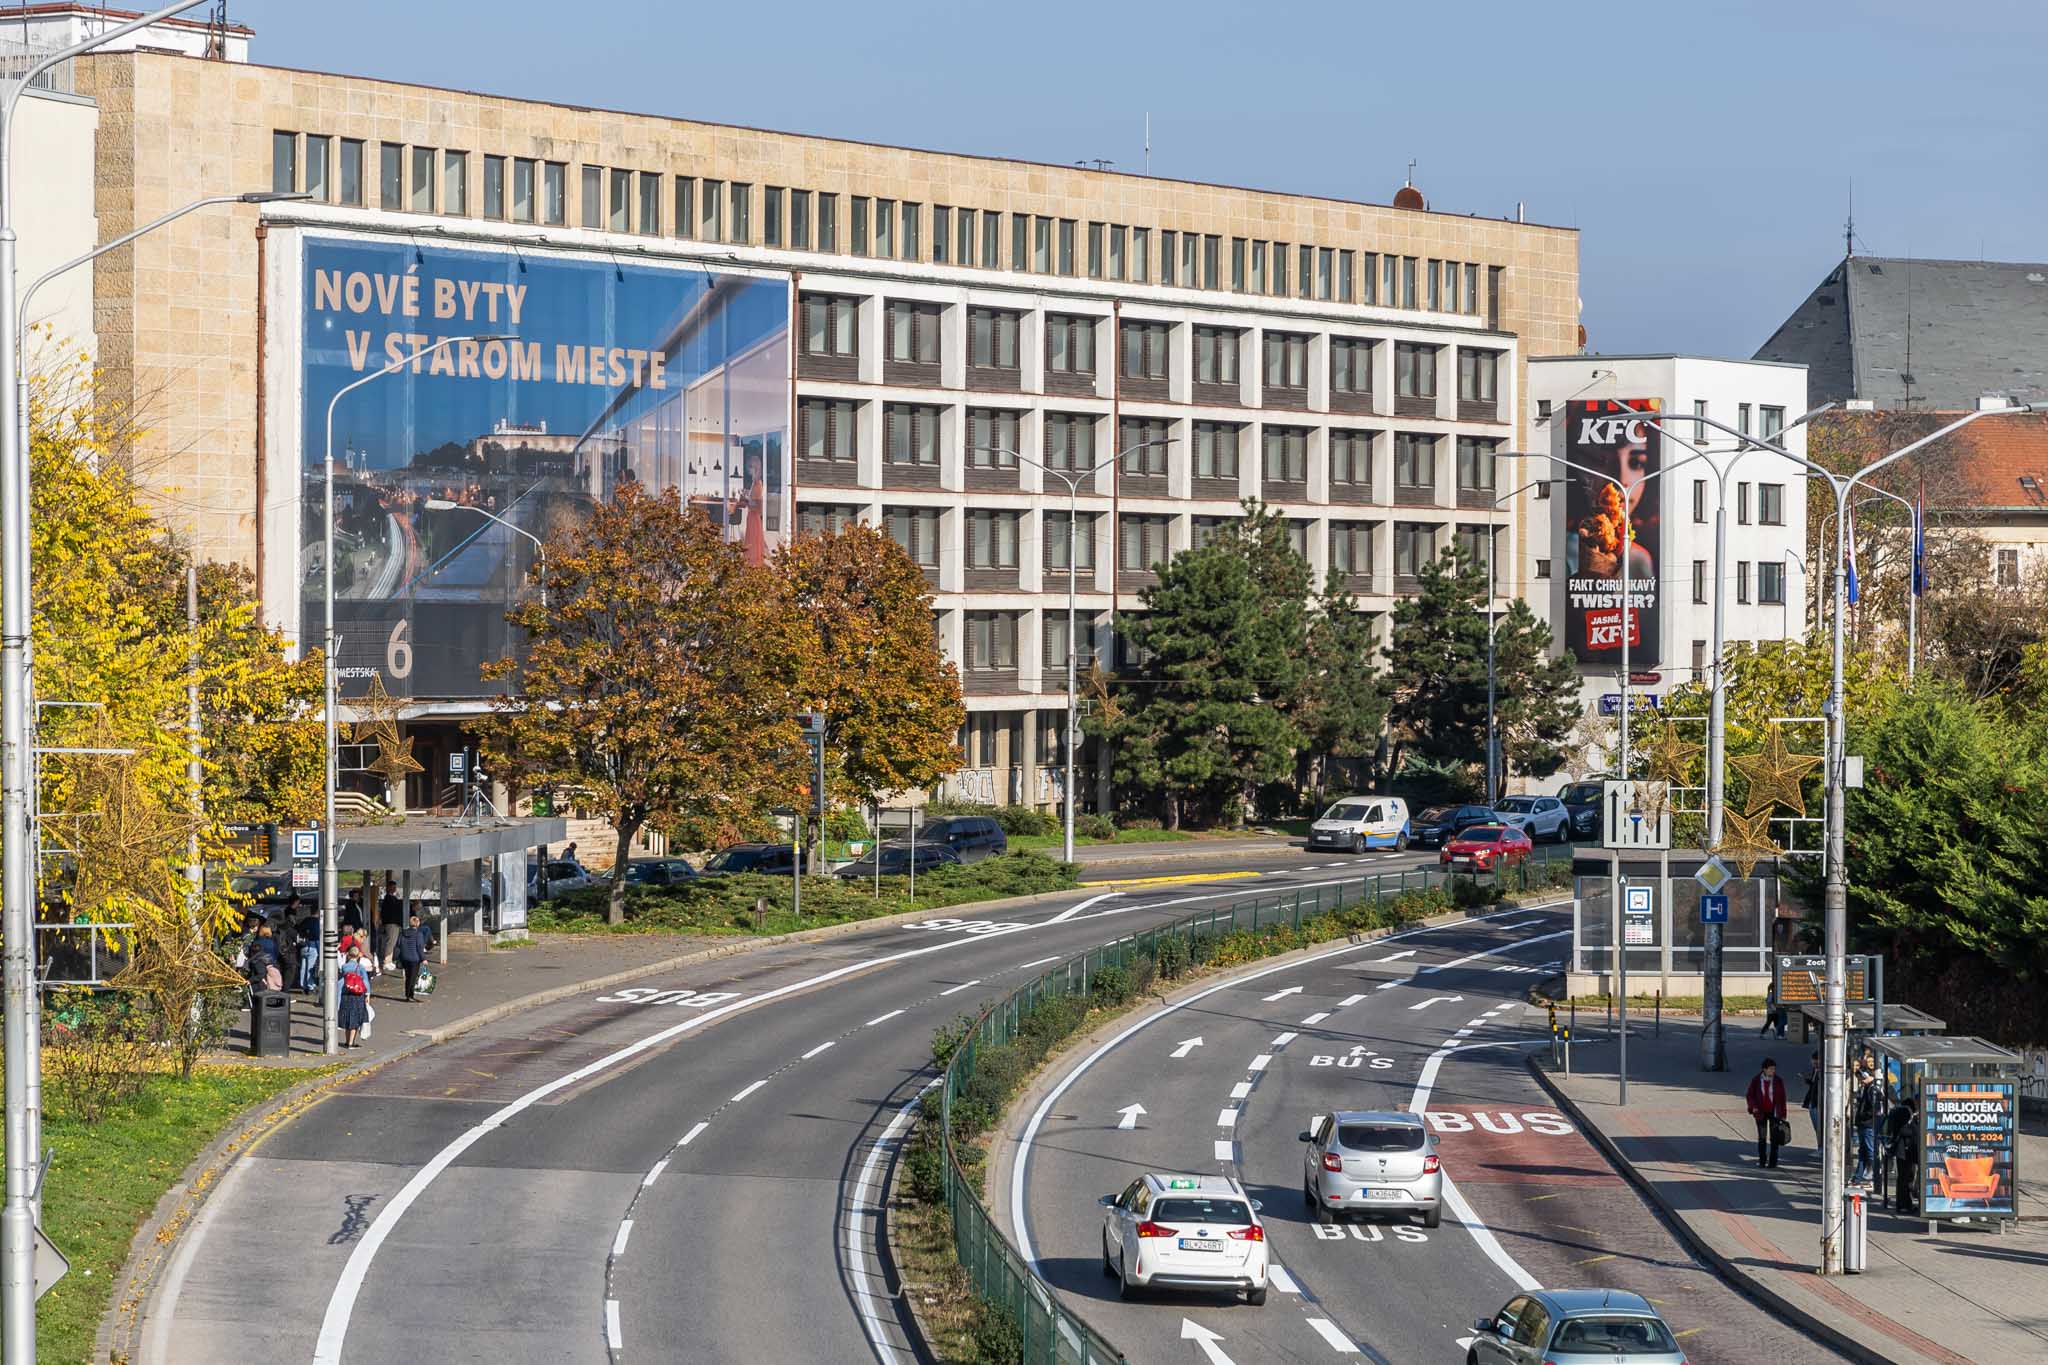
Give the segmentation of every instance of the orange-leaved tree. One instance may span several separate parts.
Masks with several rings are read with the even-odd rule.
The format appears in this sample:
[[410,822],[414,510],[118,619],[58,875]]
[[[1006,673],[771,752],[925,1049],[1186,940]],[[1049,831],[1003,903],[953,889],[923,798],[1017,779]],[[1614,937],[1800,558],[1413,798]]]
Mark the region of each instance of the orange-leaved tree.
[[898,543],[873,525],[854,524],[832,533],[800,537],[782,548],[775,561],[805,646],[798,693],[805,707],[825,715],[827,794],[874,803],[879,793],[931,785],[959,764],[955,737],[964,718],[958,670],[941,652],[933,625],[933,598],[922,571]]
[[585,521],[559,532],[548,544],[545,608],[536,596],[507,615],[528,636],[525,655],[491,663],[486,675],[511,682],[511,696],[481,727],[494,762],[523,786],[560,785],[605,811],[618,837],[607,920],[624,922],[624,871],[631,842],[645,825],[745,824],[790,790],[801,767],[794,690],[801,644],[783,593],[770,570],[746,563],[745,553],[703,514],[629,483]]

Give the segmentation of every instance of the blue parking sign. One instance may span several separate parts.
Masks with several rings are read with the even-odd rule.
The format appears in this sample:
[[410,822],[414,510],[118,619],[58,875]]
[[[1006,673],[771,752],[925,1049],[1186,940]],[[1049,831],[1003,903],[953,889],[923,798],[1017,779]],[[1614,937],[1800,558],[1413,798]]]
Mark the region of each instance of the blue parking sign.
[[1703,894],[1700,898],[1700,919],[1702,924],[1727,924],[1729,916],[1729,897],[1724,894]]

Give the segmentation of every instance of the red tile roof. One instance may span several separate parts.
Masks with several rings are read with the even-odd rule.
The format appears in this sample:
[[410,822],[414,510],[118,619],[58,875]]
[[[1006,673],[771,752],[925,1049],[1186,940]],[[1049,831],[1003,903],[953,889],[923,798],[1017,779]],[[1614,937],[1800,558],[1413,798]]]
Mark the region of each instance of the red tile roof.
[[[1925,454],[1907,457],[1899,478],[1883,480],[1896,491],[1911,493],[1916,463],[1926,472],[1929,506],[1981,509],[2037,509],[2048,516],[2048,414],[2021,413],[1983,417],[1926,450]],[[1859,452],[1855,463],[1865,463],[1963,416],[1961,412],[1913,412],[1830,412],[1815,422],[1816,441]]]

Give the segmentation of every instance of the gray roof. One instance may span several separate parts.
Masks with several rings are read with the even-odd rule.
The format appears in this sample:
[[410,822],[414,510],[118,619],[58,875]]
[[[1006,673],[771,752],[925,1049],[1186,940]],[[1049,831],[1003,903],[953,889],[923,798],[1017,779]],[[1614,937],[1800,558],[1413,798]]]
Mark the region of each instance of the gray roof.
[[1970,409],[1987,393],[2027,400],[2048,396],[2048,264],[1851,257],[1839,263],[1756,353],[1755,359],[1806,363],[1811,402],[1868,399],[1881,408]]

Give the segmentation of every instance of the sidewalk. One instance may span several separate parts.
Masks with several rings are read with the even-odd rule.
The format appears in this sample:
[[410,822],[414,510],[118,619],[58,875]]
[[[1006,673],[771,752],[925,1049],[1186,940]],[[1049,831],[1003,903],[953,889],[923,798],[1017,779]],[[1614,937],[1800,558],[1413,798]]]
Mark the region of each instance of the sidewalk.
[[2038,1122],[2023,1121],[2017,1156],[2023,1223],[2003,1236],[1991,1226],[1947,1224],[1933,1237],[1922,1220],[1902,1218],[1871,1204],[1868,1273],[1830,1278],[1819,1277],[1819,1162],[1809,1116],[1796,1108],[1790,1112],[1793,1140],[1775,1170],[1757,1168],[1754,1125],[1744,1109],[1743,1091],[1765,1055],[1774,1056],[1796,1104],[1809,1051],[1794,1038],[1759,1040],[1756,1019],[1730,1018],[1727,1072],[1714,1074],[1699,1071],[1699,1024],[1665,1017],[1660,1037],[1633,1020],[1628,1047],[1628,1106],[1616,1106],[1615,1041],[1601,1037],[1573,1046],[1573,1075],[1552,1070],[1548,1050],[1531,1056],[1531,1066],[1576,1119],[1720,1273],[1801,1326],[1858,1359],[1903,1365],[1957,1365],[2048,1358],[2048,1318],[2042,1310],[2048,1279],[2048,1136]]

